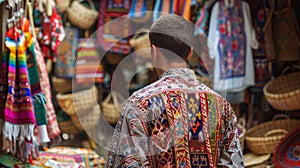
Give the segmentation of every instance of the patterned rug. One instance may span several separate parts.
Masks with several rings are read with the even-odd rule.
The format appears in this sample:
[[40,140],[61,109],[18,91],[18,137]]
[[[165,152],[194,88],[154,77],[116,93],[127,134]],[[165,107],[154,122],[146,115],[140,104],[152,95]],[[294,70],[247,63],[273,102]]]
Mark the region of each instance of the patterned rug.
[[283,138],[277,146],[273,157],[273,161],[276,167],[293,168],[300,168],[300,128],[298,128],[298,129],[292,132]]

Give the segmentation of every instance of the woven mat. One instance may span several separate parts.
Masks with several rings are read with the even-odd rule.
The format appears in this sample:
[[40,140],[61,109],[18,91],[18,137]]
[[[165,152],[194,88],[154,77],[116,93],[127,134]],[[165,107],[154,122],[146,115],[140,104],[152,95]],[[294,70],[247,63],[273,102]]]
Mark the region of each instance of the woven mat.
[[45,165],[49,160],[53,160],[66,163],[77,163],[81,166],[79,167],[90,168],[100,168],[104,167],[105,162],[104,158],[98,155],[97,153],[90,149],[80,148],[64,147],[60,146],[58,147],[54,147],[46,150],[42,152],[40,152],[40,158],[39,165]]

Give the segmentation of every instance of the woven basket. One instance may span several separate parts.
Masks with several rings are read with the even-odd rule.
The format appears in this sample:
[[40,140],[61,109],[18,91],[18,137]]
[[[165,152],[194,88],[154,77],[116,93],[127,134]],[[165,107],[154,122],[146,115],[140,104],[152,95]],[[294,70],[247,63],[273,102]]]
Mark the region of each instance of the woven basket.
[[71,1],[72,0],[55,0],[56,4],[56,5],[58,8],[62,13],[66,11],[70,5]]
[[240,135],[239,133],[239,138],[242,151],[244,150],[244,146],[245,142],[244,144],[246,132],[245,124],[245,120],[244,118],[240,118],[239,121],[238,125],[237,125],[238,127],[241,131]]
[[85,113],[85,109],[89,109],[95,105],[98,97],[97,89],[94,85],[92,88],[76,92],[72,93],[60,93],[56,95],[57,101],[62,110],[70,116],[75,115],[76,111],[78,113]]
[[291,110],[295,110],[300,109],[300,72],[294,72],[296,73],[286,74],[288,75],[283,75],[270,81],[264,86],[263,91],[266,99],[270,104],[272,107],[278,110],[288,111]]
[[244,160],[244,166],[248,168],[266,168],[268,166],[267,163],[271,156],[270,154],[260,155],[259,155],[252,153],[248,153],[243,156]]
[[300,120],[292,119],[283,119],[277,120],[275,119],[281,116],[276,115],[273,120],[258,125],[248,130],[246,134],[246,142],[249,149],[253,152],[257,154],[264,154],[273,153],[275,150],[275,148],[279,142],[287,133],[292,131],[300,125]]
[[124,56],[124,55],[116,53],[108,52],[106,53],[105,54],[105,58],[109,64],[113,65],[117,65],[118,64],[123,60]]
[[72,90],[72,81],[71,79],[59,78],[58,78],[54,76],[52,78],[52,84],[53,88],[56,93],[62,93],[71,92]]
[[67,9],[68,18],[71,23],[75,26],[81,29],[87,29],[91,28],[97,19],[98,17],[98,11],[96,11],[95,6],[92,0],[87,0],[87,1],[89,4],[91,9],[88,8],[81,4],[79,4],[85,0],[76,0],[72,2],[71,7]]
[[150,43],[149,36],[149,30],[147,29],[141,28],[143,29],[138,30],[136,34],[131,38],[129,42],[132,47],[133,47],[135,51],[142,50],[143,48],[143,52],[138,55],[144,57],[142,58],[150,59],[151,57]]
[[102,106],[102,113],[105,120],[109,123],[113,125],[117,123],[119,118],[121,109],[122,109],[122,104],[120,103],[125,101],[125,100],[119,93],[112,91],[113,92],[109,94],[101,104]]
[[88,130],[93,128],[98,124],[100,117],[101,113],[100,108],[98,104],[96,104],[96,105],[89,109],[87,109],[85,110],[86,114],[82,113],[80,114],[76,113],[76,115],[72,115],[71,118],[76,128],[80,130],[84,130],[82,129]]

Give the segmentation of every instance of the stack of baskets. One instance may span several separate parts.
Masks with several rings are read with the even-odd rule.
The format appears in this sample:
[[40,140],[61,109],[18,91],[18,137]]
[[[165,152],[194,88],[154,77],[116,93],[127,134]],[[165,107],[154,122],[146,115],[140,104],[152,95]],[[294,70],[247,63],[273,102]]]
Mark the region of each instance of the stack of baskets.
[[286,134],[292,131],[297,128],[300,124],[300,120],[293,119],[289,119],[289,118],[285,116],[285,119],[275,120],[279,117],[282,117],[282,115],[278,115],[273,118],[273,121],[269,121],[258,125],[248,130],[246,134],[246,142],[248,147],[253,153],[260,154],[267,154],[275,152],[275,148],[280,141],[280,140],[286,136]]
[[263,90],[266,100],[270,103],[272,107],[278,110],[288,111],[300,109],[300,72],[296,72],[285,75],[283,75],[270,81],[265,85]]
[[101,112],[98,103],[97,105],[98,94],[97,89],[94,85],[93,87],[84,90],[71,93],[59,93],[56,95],[57,101],[59,105],[64,112],[70,116],[71,120],[75,127],[81,131],[84,129],[89,129],[95,126],[96,126],[99,121],[100,115]]

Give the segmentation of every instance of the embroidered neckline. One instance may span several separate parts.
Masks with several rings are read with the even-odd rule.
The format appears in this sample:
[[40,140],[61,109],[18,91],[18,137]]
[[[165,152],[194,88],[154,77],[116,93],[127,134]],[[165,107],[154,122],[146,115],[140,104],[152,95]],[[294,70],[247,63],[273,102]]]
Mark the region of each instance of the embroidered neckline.
[[197,79],[195,74],[193,70],[186,68],[172,68],[167,70],[166,70],[161,77],[161,78],[169,76],[182,76],[193,79]]

